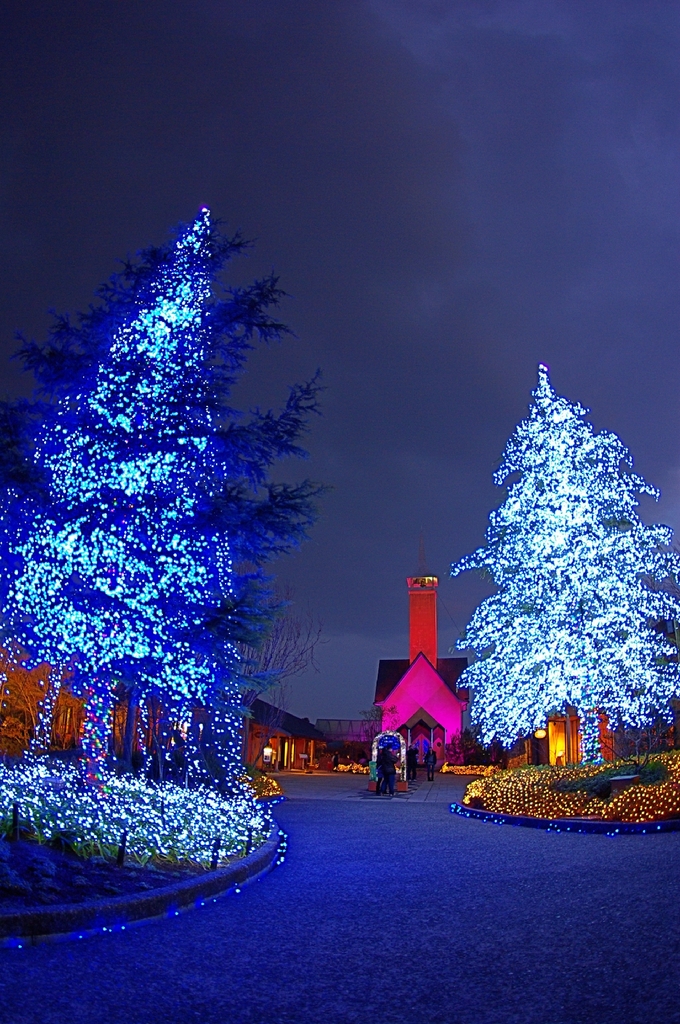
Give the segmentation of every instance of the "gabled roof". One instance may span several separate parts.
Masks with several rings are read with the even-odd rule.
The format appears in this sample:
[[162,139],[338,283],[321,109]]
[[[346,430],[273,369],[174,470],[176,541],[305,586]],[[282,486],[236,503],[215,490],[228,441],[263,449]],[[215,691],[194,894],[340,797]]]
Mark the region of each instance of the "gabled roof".
[[392,691],[411,665],[409,659],[381,659],[379,662],[374,703],[382,703]]
[[284,732],[294,737],[298,737],[317,740],[324,740],[323,734],[312,725],[308,718],[302,719],[256,698],[251,705],[252,719],[258,724],[270,727],[274,726],[274,732]]
[[440,675],[452,692],[466,700],[468,699],[468,689],[464,687],[458,687],[458,681],[463,672],[468,666],[467,658],[463,657],[451,657],[453,658],[437,659],[437,670]]
[[[408,659],[381,659],[379,663],[374,703],[383,703],[409,669],[411,664]],[[468,700],[468,691],[462,688],[458,689],[456,684],[462,673],[467,667],[467,659],[463,657],[449,658],[437,659],[436,671],[454,695],[463,700]],[[426,657],[422,653],[417,657]]]

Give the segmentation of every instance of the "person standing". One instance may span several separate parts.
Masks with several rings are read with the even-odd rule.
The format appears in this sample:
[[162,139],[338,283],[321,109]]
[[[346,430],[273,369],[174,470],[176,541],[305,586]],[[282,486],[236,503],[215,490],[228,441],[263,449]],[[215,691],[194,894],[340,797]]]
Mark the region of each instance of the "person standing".
[[384,748],[379,748],[376,759],[376,795],[380,795],[384,776],[383,773],[383,758],[382,756]]
[[418,750],[414,743],[408,749],[406,753],[407,781],[415,781],[417,777]]
[[427,767],[427,780],[431,783],[434,779],[434,774],[437,761],[437,756],[432,746],[430,746],[425,757],[425,763]]
[[382,793],[387,793],[388,788],[390,796],[394,796],[395,790],[396,766],[398,759],[397,755],[388,747],[382,747],[379,759],[382,765]]
[[333,756],[332,762],[333,766],[333,771],[338,771],[339,759],[339,753],[336,751]]

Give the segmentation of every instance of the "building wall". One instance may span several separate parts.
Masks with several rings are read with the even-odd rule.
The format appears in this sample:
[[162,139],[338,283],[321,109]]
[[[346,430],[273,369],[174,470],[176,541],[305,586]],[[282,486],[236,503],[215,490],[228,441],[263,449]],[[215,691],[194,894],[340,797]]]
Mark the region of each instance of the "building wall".
[[[315,740],[291,735],[280,730],[274,732],[246,719],[248,732],[245,747],[245,762],[261,770],[276,770],[283,771],[293,769],[302,770],[315,760]],[[268,744],[272,749],[272,756],[270,762],[265,762],[263,750]],[[307,754],[306,758],[301,756]]]
[[406,722],[421,708],[444,728],[445,735],[444,742],[449,743],[452,736],[461,734],[462,728],[463,703],[457,698],[428,661],[422,656],[413,663],[383,704],[383,729],[390,728],[398,729]]

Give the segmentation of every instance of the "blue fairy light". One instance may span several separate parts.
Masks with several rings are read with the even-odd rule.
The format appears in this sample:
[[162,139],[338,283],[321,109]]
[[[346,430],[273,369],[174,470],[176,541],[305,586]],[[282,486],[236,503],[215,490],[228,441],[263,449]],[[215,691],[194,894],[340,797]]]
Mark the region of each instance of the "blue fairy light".
[[225,290],[218,281],[223,265],[244,246],[240,239],[225,239],[212,227],[209,210],[203,209],[172,245],[144,252],[100,292],[101,303],[75,325],[61,318],[46,347],[26,343],[21,354],[50,399],[40,407],[39,425],[24,437],[25,460],[41,475],[48,495],[7,488],[2,508],[4,615],[17,640],[37,658],[51,663],[53,699],[64,665],[72,665],[86,705],[84,746],[92,764],[101,764],[109,744],[114,686],[121,681],[135,685],[141,700],[156,697],[175,718],[185,720],[197,704],[212,710],[211,727],[222,779],[234,786],[240,774],[240,666],[237,644],[246,636],[250,644],[265,632],[272,615],[264,573],[265,562],[298,544],[315,518],[315,484],[273,484],[269,469],[279,458],[305,454],[297,444],[317,403],[318,379],[294,388],[281,414],[255,412],[246,420],[230,406],[229,394],[254,340],[280,337],[286,328],[267,312],[281,297],[274,277],[244,288]]

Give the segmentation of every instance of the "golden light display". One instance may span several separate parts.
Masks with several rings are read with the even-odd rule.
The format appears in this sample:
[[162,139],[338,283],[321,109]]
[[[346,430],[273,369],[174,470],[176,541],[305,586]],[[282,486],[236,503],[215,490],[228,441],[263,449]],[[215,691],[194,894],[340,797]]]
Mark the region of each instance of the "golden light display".
[[[642,823],[680,817],[680,752],[674,751],[655,755],[652,762],[664,764],[670,776],[664,781],[648,784],[636,783],[604,800],[582,791],[562,792],[553,788],[558,781],[583,779],[597,775],[603,771],[605,766],[592,764],[567,767],[560,767],[548,765],[522,767],[517,769],[496,772],[485,778],[475,780],[468,785],[463,800],[464,805],[498,813],[549,819],[562,818],[596,818],[604,821]],[[635,766],[626,761],[606,768],[619,767],[621,775],[629,775],[636,771]]]
[[495,765],[458,765],[445,763],[440,770],[440,772],[446,774],[450,773],[458,775],[475,775],[487,777],[501,770]]
[[370,769],[366,764],[366,766],[353,762],[349,764],[337,764],[337,771],[342,772],[360,774],[370,774]]
[[257,798],[262,799],[281,795],[283,791],[282,787],[276,779],[270,775],[262,773],[256,773],[254,777],[247,775],[243,776],[242,780],[249,784],[254,791]]

